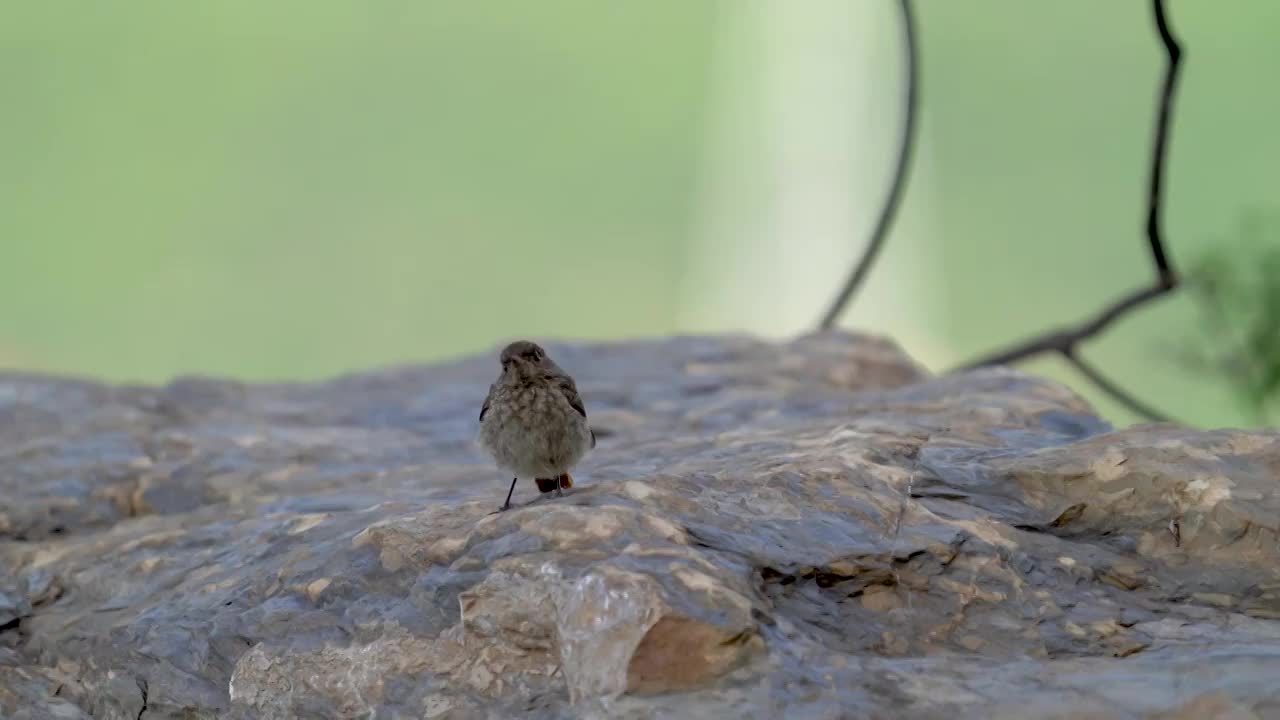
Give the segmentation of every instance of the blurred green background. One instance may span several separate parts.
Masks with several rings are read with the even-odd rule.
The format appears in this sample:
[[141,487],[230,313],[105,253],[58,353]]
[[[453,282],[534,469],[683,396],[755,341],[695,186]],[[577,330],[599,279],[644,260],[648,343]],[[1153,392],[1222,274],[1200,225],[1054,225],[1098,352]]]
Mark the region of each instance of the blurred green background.
[[[607,3],[553,0],[538,3],[230,1],[200,4],[136,0],[126,3],[0,2],[0,366],[149,382],[193,372],[256,379],[308,379],[385,364],[425,361],[485,350],[509,336],[613,338],[714,330],[786,336],[815,324],[874,221],[898,136],[900,51],[893,3],[862,0]],[[1163,61],[1144,1],[918,0],[923,58],[921,143],[900,221],[879,269],[843,325],[888,333],[935,371],[1055,323],[1073,321],[1151,279],[1143,240],[1144,196],[1156,85]],[[1280,3],[1169,1],[1170,16],[1188,54],[1173,130],[1166,225],[1176,263],[1235,231],[1244,213],[1279,202]],[[1179,297],[1137,313],[1085,353],[1128,388],[1174,416],[1203,426],[1245,423],[1225,388],[1170,364],[1164,344],[1189,326],[1192,307]],[[1050,359],[1026,366],[1072,383],[1119,424],[1133,420]]]

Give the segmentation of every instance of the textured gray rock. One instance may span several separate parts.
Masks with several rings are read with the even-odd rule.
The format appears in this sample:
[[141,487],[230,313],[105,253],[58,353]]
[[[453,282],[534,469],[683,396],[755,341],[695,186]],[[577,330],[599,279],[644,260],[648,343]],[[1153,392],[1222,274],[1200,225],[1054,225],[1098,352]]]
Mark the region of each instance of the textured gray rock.
[[4,718],[687,718],[1276,718],[1280,710],[1280,434],[1149,426],[1113,431],[1064,387],[1007,369],[929,379],[887,341],[829,333],[775,345],[742,338],[689,338],[621,344],[547,346],[577,379],[599,439],[565,499],[540,499],[530,483],[517,488],[518,509],[492,516],[506,485],[474,444],[478,406],[498,368],[493,357],[354,375],[315,385],[259,385],[189,378],[155,389],[13,374],[0,375],[0,712]]

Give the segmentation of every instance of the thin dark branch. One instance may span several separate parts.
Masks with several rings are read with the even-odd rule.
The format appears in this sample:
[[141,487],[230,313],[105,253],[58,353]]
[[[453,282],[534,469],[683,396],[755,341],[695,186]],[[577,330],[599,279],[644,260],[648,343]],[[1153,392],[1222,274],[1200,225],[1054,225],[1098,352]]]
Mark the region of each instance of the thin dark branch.
[[962,366],[961,370],[984,366],[1011,363],[1048,352],[1060,353],[1101,390],[1139,414],[1151,418],[1164,417],[1138,401],[1081,360],[1075,350],[1079,344],[1101,333],[1122,316],[1167,294],[1178,286],[1178,279],[1166,252],[1161,223],[1161,213],[1164,195],[1164,178],[1170,122],[1183,51],[1168,26],[1163,0],[1152,0],[1155,25],[1167,57],[1157,111],[1150,172],[1146,230],[1152,261],[1158,276],[1153,286],[1133,292],[1099,312],[1093,319],[1073,328],[1045,333],[1004,351],[992,354]]
[[914,146],[917,120],[918,88],[918,54],[915,24],[910,0],[899,0],[905,55],[905,103],[902,133],[897,161],[892,183],[870,240],[858,263],[819,324],[822,329],[831,329],[866,278],[888,234],[904,190]]
[[1076,354],[1073,350],[1063,352],[1064,359],[1081,373],[1088,380],[1114,400],[1124,406],[1132,412],[1148,420],[1156,422],[1170,422],[1168,416],[1154,409],[1123,389],[1100,373],[1096,368],[1086,362]]
[[1048,352],[1067,352],[1081,342],[1099,334],[1125,314],[1167,293],[1169,288],[1155,286],[1133,292],[1103,309],[1096,317],[1073,328],[1062,329],[1043,334],[1006,350],[989,355],[962,366],[956,370],[965,370],[994,365],[1003,365]]
[[1169,290],[1178,284],[1176,275],[1166,254],[1164,246],[1160,212],[1162,203],[1169,120],[1179,73],[1182,49],[1168,27],[1163,0],[1153,0],[1153,11],[1156,28],[1167,55],[1167,63],[1158,108],[1151,174],[1149,181],[1148,213],[1146,230],[1152,256],[1158,272],[1158,282]]

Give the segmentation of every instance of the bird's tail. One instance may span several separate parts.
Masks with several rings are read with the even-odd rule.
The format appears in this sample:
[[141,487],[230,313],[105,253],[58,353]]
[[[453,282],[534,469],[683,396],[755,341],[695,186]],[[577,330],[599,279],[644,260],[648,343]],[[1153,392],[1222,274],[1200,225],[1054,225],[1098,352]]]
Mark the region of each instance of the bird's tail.
[[546,493],[554,491],[558,487],[565,489],[571,488],[573,483],[571,476],[567,472],[556,478],[539,478],[535,479],[538,488],[541,493]]

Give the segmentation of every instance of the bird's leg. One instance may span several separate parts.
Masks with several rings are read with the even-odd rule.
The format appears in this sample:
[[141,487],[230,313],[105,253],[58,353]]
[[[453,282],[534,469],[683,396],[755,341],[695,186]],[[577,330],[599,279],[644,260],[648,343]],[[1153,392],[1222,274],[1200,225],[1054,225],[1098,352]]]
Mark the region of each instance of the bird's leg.
[[512,482],[508,494],[504,503],[499,509],[490,513],[491,514],[496,514],[508,510],[511,505],[511,499],[518,477],[512,479]]

